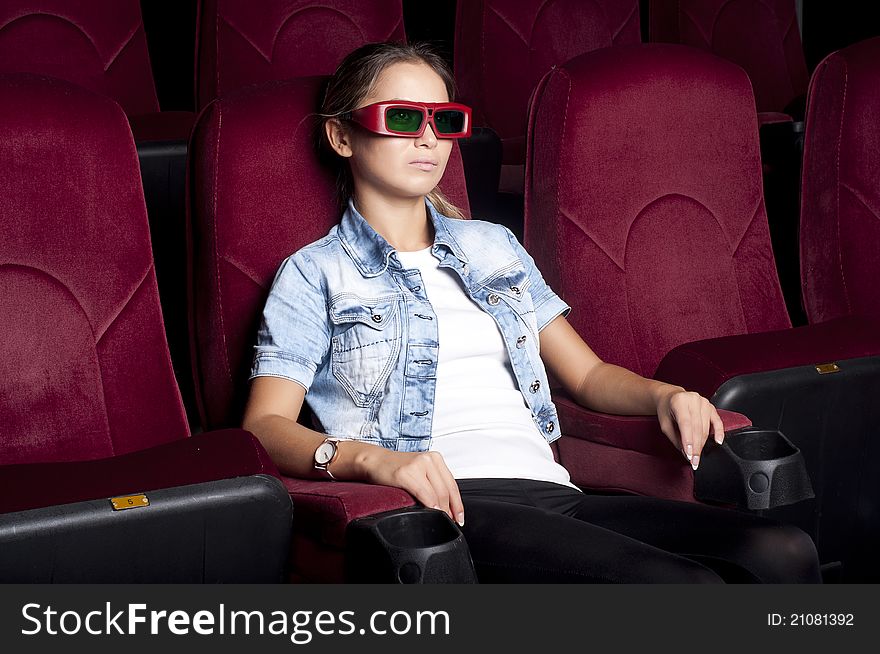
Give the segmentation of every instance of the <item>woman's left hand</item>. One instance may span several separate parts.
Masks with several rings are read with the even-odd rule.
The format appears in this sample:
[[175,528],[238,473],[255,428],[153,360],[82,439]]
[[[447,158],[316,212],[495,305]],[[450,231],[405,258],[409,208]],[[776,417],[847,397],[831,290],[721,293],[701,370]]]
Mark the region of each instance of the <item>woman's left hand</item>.
[[717,443],[722,444],[724,436],[724,428],[723,423],[716,409],[706,398],[695,392],[689,392],[678,388],[661,396],[657,404],[657,413],[661,429],[673,444],[682,451],[695,471],[698,466],[702,450],[711,430]]

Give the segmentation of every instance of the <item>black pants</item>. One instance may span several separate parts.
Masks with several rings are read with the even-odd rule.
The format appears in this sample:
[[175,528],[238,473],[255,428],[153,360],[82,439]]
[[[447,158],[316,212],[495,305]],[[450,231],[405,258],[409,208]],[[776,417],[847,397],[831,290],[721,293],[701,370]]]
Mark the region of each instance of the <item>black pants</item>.
[[799,528],[742,512],[697,504],[639,496],[586,494],[552,482],[511,479],[458,479],[465,510],[464,536],[469,546],[480,582],[714,583],[821,583],[818,555],[810,537]]

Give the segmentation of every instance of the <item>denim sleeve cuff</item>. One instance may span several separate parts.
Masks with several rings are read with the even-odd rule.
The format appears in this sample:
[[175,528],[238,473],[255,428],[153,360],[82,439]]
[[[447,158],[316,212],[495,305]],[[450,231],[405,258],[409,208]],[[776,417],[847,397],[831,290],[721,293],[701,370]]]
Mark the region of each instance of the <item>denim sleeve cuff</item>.
[[536,317],[539,333],[548,324],[559,315],[567,316],[571,312],[571,307],[552,291],[535,304]]
[[274,376],[283,378],[299,383],[307,392],[313,380],[315,372],[309,363],[291,354],[279,352],[257,352],[254,359],[249,379],[261,376]]

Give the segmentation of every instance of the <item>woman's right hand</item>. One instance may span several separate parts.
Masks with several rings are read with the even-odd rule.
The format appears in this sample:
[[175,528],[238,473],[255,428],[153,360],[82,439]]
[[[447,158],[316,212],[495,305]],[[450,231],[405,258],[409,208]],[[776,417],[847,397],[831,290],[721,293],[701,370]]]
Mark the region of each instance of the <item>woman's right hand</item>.
[[365,479],[371,483],[401,488],[407,491],[426,507],[442,510],[462,527],[464,523],[464,508],[456,481],[446,465],[441,454],[433,451],[415,453],[393,451],[378,447],[364,462]]
[[[442,510],[461,526],[464,520],[464,510],[457,484],[440,454],[436,452],[411,453],[389,450],[375,444],[351,440],[343,440],[338,443],[339,456],[333,464],[333,474],[340,480],[356,480],[402,488],[410,493],[425,506]],[[242,426],[257,436],[281,472],[291,477],[315,478],[314,451],[327,435],[296,423],[306,393],[304,385],[281,377],[259,376],[253,380]]]

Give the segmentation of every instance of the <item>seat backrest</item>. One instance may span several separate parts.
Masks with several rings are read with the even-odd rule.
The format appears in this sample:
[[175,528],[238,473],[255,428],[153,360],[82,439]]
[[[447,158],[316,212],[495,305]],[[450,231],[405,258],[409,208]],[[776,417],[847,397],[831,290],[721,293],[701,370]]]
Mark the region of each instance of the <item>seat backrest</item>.
[[67,0],[0,0],[0,72],[27,72],[65,79],[112,98],[131,116],[155,112],[159,109],[140,7],[138,0],[90,0],[86,2],[71,2]]
[[831,54],[820,63],[812,78],[808,98],[803,171],[800,234],[801,271],[804,306],[811,324],[847,315],[866,315],[880,317],[880,293],[877,284],[880,275],[880,179],[880,38],[872,38]]
[[752,81],[758,112],[781,112],[807,91],[808,75],[797,19],[795,0],[649,0],[649,29],[651,42],[679,43],[705,49],[733,62],[745,69]]
[[577,57],[548,74],[540,83],[531,112],[526,187],[525,243],[552,287],[574,308],[567,318],[601,358],[650,377],[666,351],[682,343],[712,337],[790,327],[774,264],[763,198],[757,122],[749,80],[740,68],[708,53],[681,46],[654,44],[600,50]]
[[[248,390],[248,378],[262,309],[278,267],[287,256],[323,236],[340,220],[340,211],[335,198],[335,180],[319,159],[314,143],[315,114],[323,78],[313,77],[265,84],[225,95],[206,107],[197,123],[191,145],[190,190],[192,285],[191,331],[196,394],[204,427],[239,425]],[[441,184],[449,199],[468,212],[464,174],[456,145]]]
[[274,80],[331,74],[348,53],[366,43],[391,40],[405,41],[402,0],[252,0],[248,2],[237,0],[199,0],[196,64],[196,95],[198,107],[203,107],[220,95],[244,86]]
[[554,66],[585,52],[614,45],[640,43],[639,0],[469,0],[457,2],[456,28],[454,50],[456,79],[460,89],[461,101],[472,106],[476,125],[492,128],[502,139],[505,164],[523,164],[525,156],[525,138],[529,98],[541,77]]
[[181,399],[174,380],[162,322],[146,212],[135,147],[125,116],[115,102],[65,81],[26,74],[0,74],[0,335],[0,407],[0,460],[3,464],[91,459],[120,454],[182,438],[188,435]]

